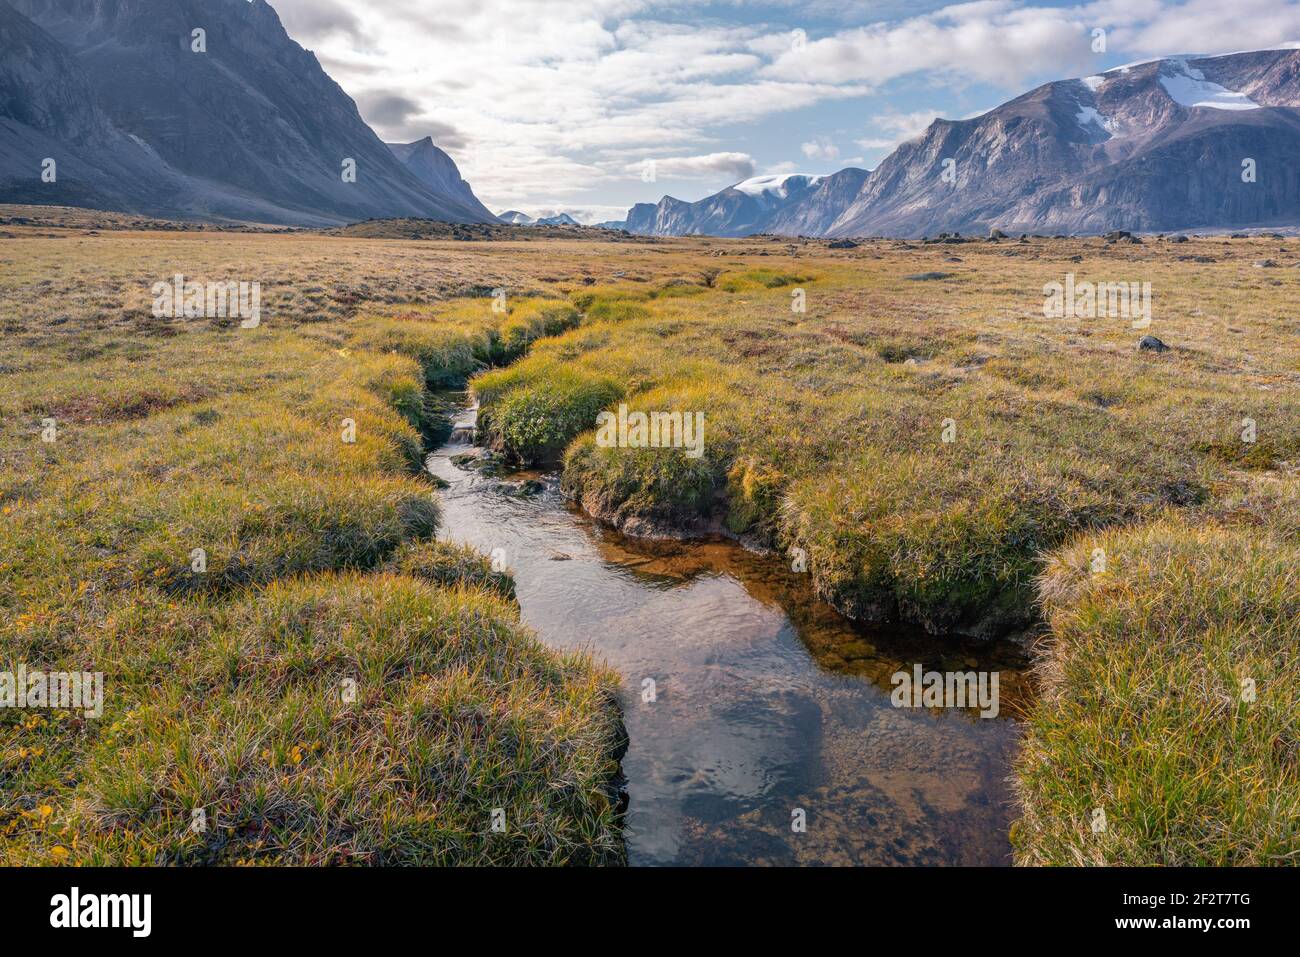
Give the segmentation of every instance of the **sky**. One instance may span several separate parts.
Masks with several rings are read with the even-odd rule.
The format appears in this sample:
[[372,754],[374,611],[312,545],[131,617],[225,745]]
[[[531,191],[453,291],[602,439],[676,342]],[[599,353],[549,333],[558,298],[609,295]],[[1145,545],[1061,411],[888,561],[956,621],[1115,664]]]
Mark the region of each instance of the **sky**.
[[692,202],[751,176],[788,172],[826,174],[851,165],[870,170],[900,142],[921,133],[933,118],[968,119],[1049,80],[1084,76],[1140,59],[1173,54],[1230,52],[1290,45],[1300,38],[1300,0],[1099,0],[1089,3],[991,0],[957,4],[918,0],[369,0],[270,0],[293,38],[316,54],[325,70],[355,99],[365,120],[388,142],[430,137],[453,157],[481,200],[496,213],[515,208],[535,217],[566,210],[583,223],[622,219],[631,205],[671,195]]

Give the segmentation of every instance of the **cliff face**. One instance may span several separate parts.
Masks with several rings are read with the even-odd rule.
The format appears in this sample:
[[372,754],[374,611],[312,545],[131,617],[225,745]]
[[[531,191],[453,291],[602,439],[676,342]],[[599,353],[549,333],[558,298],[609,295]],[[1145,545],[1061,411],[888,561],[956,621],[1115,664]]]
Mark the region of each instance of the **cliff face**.
[[[176,189],[151,189],[147,182],[106,183],[68,171],[67,190],[83,188],[112,208],[202,216],[260,218],[275,222],[325,223],[386,216],[421,216],[458,221],[493,221],[489,213],[460,196],[436,193],[392,154],[362,119],[352,100],[324,73],[316,59],[288,36],[273,9],[263,0],[12,0],[0,17],[18,41],[12,49],[21,63],[59,51],[47,68],[67,90],[89,91],[80,110],[65,97],[57,104],[42,92],[40,75],[8,77],[5,115],[24,129],[22,139],[116,155],[120,137],[134,142],[171,172],[156,175]],[[12,201],[30,186],[22,181],[31,164],[25,149],[0,168],[0,197]],[[356,182],[344,182],[343,161],[355,161]],[[204,30],[205,50],[194,50],[194,30]]]

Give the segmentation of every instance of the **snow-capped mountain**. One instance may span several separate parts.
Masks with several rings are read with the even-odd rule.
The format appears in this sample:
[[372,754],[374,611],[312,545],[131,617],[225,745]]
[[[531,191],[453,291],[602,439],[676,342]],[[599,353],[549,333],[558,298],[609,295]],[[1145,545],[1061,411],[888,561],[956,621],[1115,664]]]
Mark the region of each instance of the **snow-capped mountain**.
[[565,211],[552,216],[535,219],[522,212],[515,210],[508,210],[499,214],[498,219],[509,225],[526,225],[549,226],[568,225],[575,226],[582,225]]
[[1300,49],[1249,52],[1213,57],[1184,55],[1131,64],[1091,76],[1048,83],[969,121],[935,120],[923,135],[901,145],[873,171],[850,170],[777,189],[762,180],[737,185],[693,204],[666,197],[658,205],[640,204],[629,211],[629,230],[658,235],[777,233],[816,236],[918,236],[946,231],[981,232],[994,227],[1017,232],[1061,233],[1289,225],[1300,223],[1300,171],[1293,160],[1300,148]]
[[657,204],[638,204],[629,211],[626,228],[631,232],[649,235],[693,235],[740,236],[769,231],[770,224],[785,210],[808,198],[829,177],[793,173],[754,177],[692,204],[667,195]]

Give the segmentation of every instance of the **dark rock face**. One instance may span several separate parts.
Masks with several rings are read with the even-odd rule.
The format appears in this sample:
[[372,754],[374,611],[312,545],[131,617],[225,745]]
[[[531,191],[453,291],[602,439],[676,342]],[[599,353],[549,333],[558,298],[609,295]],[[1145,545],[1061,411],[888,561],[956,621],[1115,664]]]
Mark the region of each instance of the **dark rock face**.
[[431,191],[437,195],[459,203],[471,216],[478,217],[467,221],[495,222],[496,218],[479,201],[468,184],[462,177],[454,161],[442,150],[435,145],[431,137],[408,144],[388,144],[390,151]]
[[921,137],[900,146],[873,171],[848,170],[829,176],[760,217],[727,190],[693,204],[667,197],[656,206],[641,203],[629,213],[629,231],[661,235],[770,233],[829,237],[886,236],[916,238],[946,231],[987,235],[996,240],[1023,233],[1063,235],[1294,224],[1300,221],[1300,168],[1292,161],[1300,147],[1300,50],[1275,50],[1206,58],[1171,58],[1114,70],[1097,76],[1046,84],[972,120],[936,120]]
[[[150,149],[118,131],[96,103],[91,82],[72,55],[45,32],[0,0],[0,131],[0,196],[5,202],[117,208],[146,205],[152,195],[173,202],[183,199],[188,185]],[[43,181],[44,163],[53,159],[51,181]]]
[[[494,222],[478,202],[435,190],[394,156],[363,121],[352,100],[324,73],[315,57],[290,39],[266,0],[4,0],[0,0],[0,23],[15,43],[5,42],[5,60],[20,63],[0,79],[0,116],[15,128],[19,145],[0,154],[0,201],[61,202],[38,189],[32,200],[30,149],[54,145],[51,155],[130,156],[123,140],[150,157],[139,162],[157,174],[158,188],[145,176],[82,177],[69,168],[66,180],[69,194],[82,190],[95,205],[134,212],[303,224],[327,224],[378,217],[419,216],[459,222]],[[52,71],[66,90],[90,89],[79,110],[42,89]],[[193,50],[193,30],[205,30],[206,53]],[[355,161],[356,182],[344,182],[344,161]]]

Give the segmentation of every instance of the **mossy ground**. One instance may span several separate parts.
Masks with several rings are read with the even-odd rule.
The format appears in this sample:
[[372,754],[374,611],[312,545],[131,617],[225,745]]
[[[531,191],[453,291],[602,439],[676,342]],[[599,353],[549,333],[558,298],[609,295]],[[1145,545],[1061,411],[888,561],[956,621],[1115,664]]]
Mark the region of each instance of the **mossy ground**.
[[[1043,628],[1044,696],[1027,723],[1016,846],[1022,863],[1271,863],[1295,860],[1296,463],[1300,458],[1300,288],[1290,270],[1253,270],[1252,261],[1289,258],[1271,239],[1109,246],[1097,240],[932,246],[872,241],[850,251],[760,238],[742,241],[456,243],[286,235],[83,233],[64,223],[3,239],[2,586],[5,658],[105,671],[116,696],[104,721],[4,718],[3,855],[6,862],[209,860],[597,861],[620,856],[604,789],[614,729],[604,671],[541,651],[518,623],[497,579],[473,557],[428,545],[438,518],[431,489],[410,470],[440,420],[428,389],[473,377],[490,440],[520,460],[564,460],[564,487],[596,515],[626,527],[722,529],[807,553],[811,587],[854,617],[912,619],[937,632]],[[260,330],[154,320],[147,312],[149,284],[179,272],[196,279],[263,279],[266,321]],[[1151,281],[1154,325],[1139,332],[1120,319],[1045,320],[1041,288],[1069,273],[1101,281]],[[633,409],[704,412],[705,452],[597,447],[594,414],[623,402]],[[495,843],[475,830],[486,810],[508,799],[536,829]],[[201,840],[178,829],[198,801],[219,809],[230,830]],[[358,674],[364,708],[346,713],[327,694],[347,674]],[[1105,577],[1081,576],[1078,563],[1101,547],[1110,558]],[[1134,348],[1147,331],[1172,347],[1158,356]],[[1099,841],[1085,815],[1106,807],[1110,828]],[[192,548],[209,550],[206,577],[189,573]],[[61,422],[57,444],[39,441],[44,417]],[[342,417],[357,421],[357,443],[339,445]],[[1239,699],[1240,678],[1259,688],[1253,708]],[[496,288],[507,289],[508,310],[491,310]],[[950,276],[921,284],[905,278],[926,271]]]

